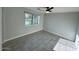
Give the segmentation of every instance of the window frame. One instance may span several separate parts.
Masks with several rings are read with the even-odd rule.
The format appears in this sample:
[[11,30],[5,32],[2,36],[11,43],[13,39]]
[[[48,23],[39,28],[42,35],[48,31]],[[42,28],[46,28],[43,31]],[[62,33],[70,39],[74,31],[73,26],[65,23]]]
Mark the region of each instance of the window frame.
[[[34,15],[42,17],[40,15],[31,13],[26,11],[24,11],[24,23],[26,27],[30,26],[39,25],[40,24],[40,20],[38,20],[38,24],[27,25],[26,26],[25,21],[26,17],[25,19],[25,13],[32,14],[32,24],[33,22],[33,15]],[[41,18],[40,17],[40,19],[41,19]]]

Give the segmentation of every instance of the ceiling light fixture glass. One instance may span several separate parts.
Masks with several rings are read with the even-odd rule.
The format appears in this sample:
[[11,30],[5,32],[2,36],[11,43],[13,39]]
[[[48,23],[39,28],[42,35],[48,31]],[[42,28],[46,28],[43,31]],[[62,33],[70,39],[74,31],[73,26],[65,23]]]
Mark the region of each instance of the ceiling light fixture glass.
[[46,13],[51,13],[48,11],[46,11]]

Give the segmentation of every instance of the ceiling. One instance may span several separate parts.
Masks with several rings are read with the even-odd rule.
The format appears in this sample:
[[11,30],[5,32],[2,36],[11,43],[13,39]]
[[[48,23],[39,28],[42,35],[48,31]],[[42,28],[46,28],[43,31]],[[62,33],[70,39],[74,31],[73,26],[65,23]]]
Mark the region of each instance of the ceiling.
[[[52,13],[59,13],[72,12],[79,12],[79,7],[54,7],[54,10],[53,8]],[[44,13],[44,12],[37,9],[41,7],[27,7],[28,9],[33,10],[37,12],[39,12]]]

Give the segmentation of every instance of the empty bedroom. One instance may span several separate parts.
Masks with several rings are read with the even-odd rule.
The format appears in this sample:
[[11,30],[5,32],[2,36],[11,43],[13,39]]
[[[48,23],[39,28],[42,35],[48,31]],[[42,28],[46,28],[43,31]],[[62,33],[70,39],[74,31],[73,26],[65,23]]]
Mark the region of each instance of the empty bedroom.
[[2,7],[2,50],[5,51],[78,51],[79,49],[79,7]]

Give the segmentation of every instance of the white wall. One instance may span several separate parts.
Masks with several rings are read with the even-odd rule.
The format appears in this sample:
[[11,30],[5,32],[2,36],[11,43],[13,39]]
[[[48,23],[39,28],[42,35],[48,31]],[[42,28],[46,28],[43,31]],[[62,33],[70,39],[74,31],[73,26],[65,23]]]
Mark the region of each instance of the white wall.
[[46,30],[47,31],[58,35],[68,39],[74,41],[76,32],[76,27],[78,18],[77,20],[77,18],[78,14],[76,13],[54,13],[50,14],[46,14],[44,17],[44,30]]
[[[3,23],[4,27],[3,26],[4,32],[3,33],[4,37],[2,38],[4,38],[3,42],[10,40],[14,38],[28,34],[38,31],[43,29],[43,25],[42,27],[43,23],[43,15],[40,14],[35,12],[36,11],[29,10],[25,8],[21,7],[9,7],[7,8],[3,8],[3,15],[4,15],[3,19]],[[38,25],[34,25],[30,27],[26,27],[24,23],[24,11],[31,12],[29,13],[39,14],[41,17],[40,24]]]
[[0,6],[0,51],[2,47],[2,8]]

